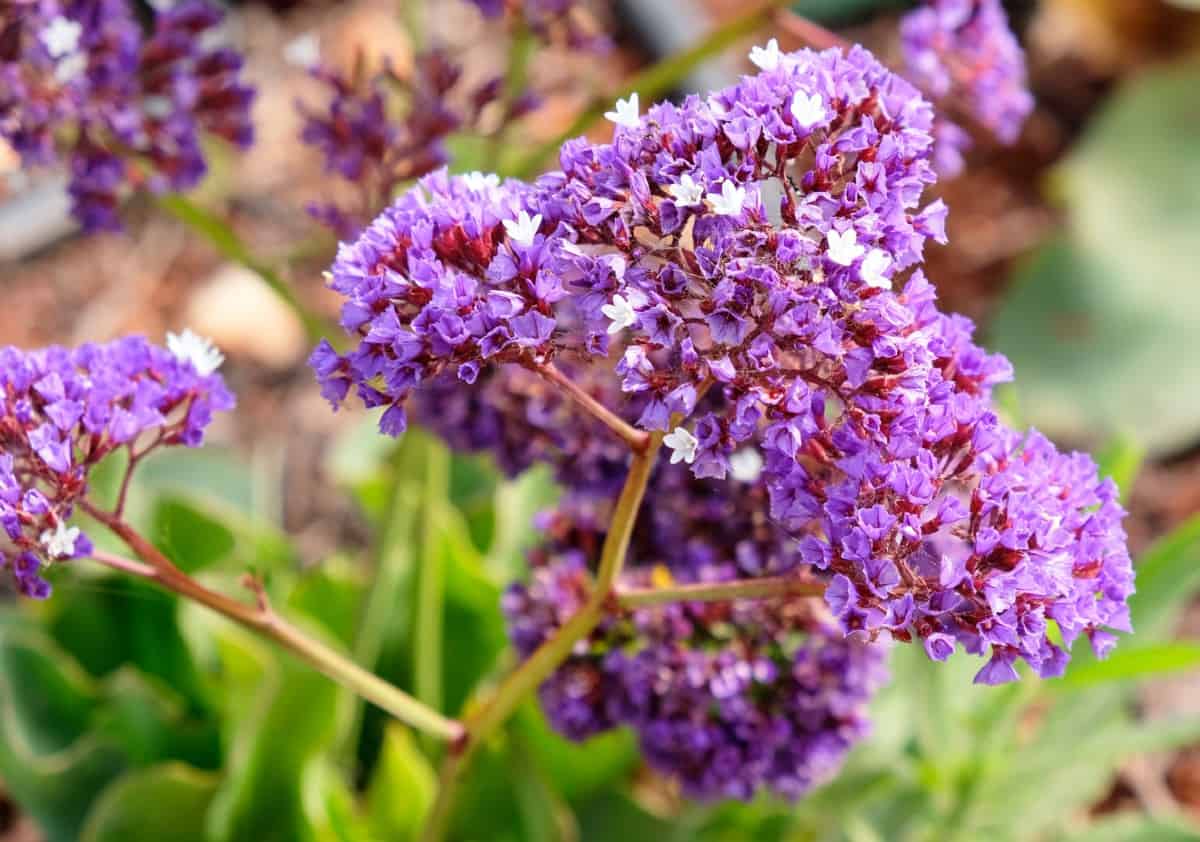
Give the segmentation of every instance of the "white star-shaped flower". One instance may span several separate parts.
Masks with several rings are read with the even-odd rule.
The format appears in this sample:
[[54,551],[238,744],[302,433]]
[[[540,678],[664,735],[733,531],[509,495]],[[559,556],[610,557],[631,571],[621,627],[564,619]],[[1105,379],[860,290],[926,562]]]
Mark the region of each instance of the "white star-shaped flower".
[[639,113],[639,97],[635,91],[627,99],[618,99],[614,111],[605,112],[605,118],[618,125],[630,128],[635,128],[640,124]]
[[807,94],[802,91],[797,91],[793,98],[790,109],[791,113],[799,126],[805,129],[809,129],[824,122],[828,117],[823,98],[817,93]]
[[85,71],[88,65],[88,58],[83,52],[75,52],[59,60],[56,65],[54,71],[55,80],[61,83],[67,83]]
[[666,188],[678,205],[689,206],[698,204],[704,196],[704,190],[702,186],[693,180],[689,174],[685,173],[681,177],[679,183],[671,185]]
[[468,188],[477,192],[482,191],[488,188],[497,188],[500,184],[500,179],[498,175],[490,173],[486,174],[478,171],[474,171],[463,174],[462,179]]
[[45,549],[47,555],[52,559],[70,557],[75,553],[76,543],[81,531],[78,527],[68,527],[61,519],[57,524],[55,529],[44,531],[40,537],[41,542]]
[[867,254],[860,267],[860,276],[865,283],[870,286],[885,289],[892,289],[892,280],[882,274],[892,265],[892,256],[879,249],[872,249]]
[[52,19],[39,36],[44,47],[51,57],[57,60],[76,52],[82,32],[82,26],[77,22],[60,16]]
[[516,220],[505,220],[503,224],[509,238],[524,246],[531,246],[542,222],[542,214],[536,214],[531,218],[527,212],[522,209]]
[[746,188],[736,185],[732,180],[725,180],[722,184],[721,194],[709,193],[707,199],[714,213],[721,215],[735,216],[741,213],[746,199]]
[[612,303],[601,307],[601,313],[611,321],[607,330],[607,334],[614,335],[623,329],[632,325],[636,322],[636,312],[628,299],[619,294],[613,296]]
[[827,236],[828,246],[827,254],[830,260],[842,266],[849,266],[865,253],[865,248],[857,243],[857,234],[854,228],[850,228],[840,233],[835,230],[830,230]]
[[663,438],[663,443],[672,451],[670,464],[676,464],[680,462],[693,463],[695,459],[698,442],[695,436],[682,427],[676,427],[674,431]]
[[749,60],[756,66],[765,71],[771,71],[777,68],[781,55],[777,39],[771,37],[765,48],[754,45],[749,54]]
[[224,356],[210,339],[199,336],[189,329],[185,329],[178,334],[168,332],[166,338],[167,349],[179,360],[191,364],[200,376],[208,376],[217,370],[225,360]]
[[761,474],[764,464],[762,456],[755,447],[746,447],[734,453],[730,458],[730,471],[733,479],[742,482],[755,482]]

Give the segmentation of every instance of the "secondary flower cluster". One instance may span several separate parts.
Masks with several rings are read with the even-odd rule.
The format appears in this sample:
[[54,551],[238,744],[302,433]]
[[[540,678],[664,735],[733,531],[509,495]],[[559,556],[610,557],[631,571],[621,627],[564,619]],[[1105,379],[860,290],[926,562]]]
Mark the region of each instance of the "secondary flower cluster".
[[[900,26],[908,76],[933,98],[961,103],[969,115],[1006,144],[1014,143],[1033,107],[1033,99],[1027,88],[1024,52],[1009,27],[1007,17],[1000,0],[927,0],[922,6],[906,15]],[[940,116],[936,130],[939,172],[955,175],[962,167],[962,153],[971,146],[967,132],[952,121]]]
[[[349,76],[319,63],[310,68],[312,75],[329,89],[328,106],[319,110],[298,102],[298,107],[304,119],[300,140],[323,153],[326,168],[360,188],[359,208],[346,208],[330,202],[311,204],[308,212],[344,238],[352,238],[391,197],[397,185],[435,170],[448,161],[444,138],[463,127],[468,114],[476,114],[499,95],[502,79],[488,80],[472,91],[458,92],[465,101],[465,107],[455,106],[450,100],[460,82],[461,70],[443,50],[433,49],[415,57],[411,78],[401,78],[388,66],[369,76],[360,60]],[[406,102],[403,117],[395,115],[396,93],[403,91]]]
[[146,187],[154,191],[181,190],[194,186],[207,171],[199,135],[207,131],[245,148],[253,139],[248,113],[254,91],[240,80],[241,57],[230,49],[205,47],[207,37],[222,20],[220,9],[204,0],[185,0],[157,14],[151,33],[144,35],[133,9],[123,0],[37,0],[0,6],[0,135],[14,147],[27,167],[64,162],[69,169],[73,212],[86,230],[119,229],[117,203],[125,188]]
[[544,41],[564,44],[572,48],[603,52],[611,46],[609,39],[599,31],[593,18],[578,0],[468,0],[487,18],[492,19],[502,17],[507,10],[520,21],[520,25]]
[[[432,174],[338,253],[329,284],[346,298],[341,322],[359,344],[344,356],[322,343],[311,359],[327,396],[336,408],[354,391],[367,406],[386,406],[380,425],[387,434],[403,431],[408,398],[420,389],[426,419],[458,445],[493,450],[510,469],[549,458],[568,487],[592,495],[620,457],[596,443],[596,425],[565,422],[563,399],[548,400],[542,383],[554,365],[610,409],[646,430],[665,431],[672,461],[717,484],[756,474],[763,508],[795,549],[788,561],[737,567],[745,571],[801,569],[827,583],[826,603],[843,631],[855,638],[920,640],[932,658],[945,659],[956,646],[991,657],[976,679],[989,684],[1013,679],[1018,657],[1045,677],[1060,673],[1068,659],[1047,630],[1054,619],[1067,643],[1084,634],[1101,654],[1112,644],[1108,629],[1127,630],[1132,573],[1114,491],[1085,456],[1063,456],[1038,435],[1021,436],[1005,427],[991,408],[991,388],[1011,376],[1009,363],[973,344],[970,320],[941,313],[920,265],[927,240],[944,240],[945,206],[920,198],[934,177],[933,113],[918,91],[860,48],[787,54],[767,48],[752,54],[762,72],[716,94],[640,112],[636,98],[616,104],[612,142],[572,141],[562,151],[562,168],[532,185],[481,175]],[[649,518],[672,492],[648,498]],[[451,431],[442,420],[470,418],[468,427]]]
[[22,594],[44,599],[51,589],[40,573],[44,566],[59,560],[81,557],[91,553],[91,542],[77,527],[67,525],[77,503],[87,494],[89,471],[114,451],[125,449],[136,459],[153,448],[176,445],[199,446],[214,412],[232,409],[234,400],[215,371],[222,358],[211,345],[188,331],[168,337],[169,351],[138,337],[68,349],[56,346],[28,353],[12,347],[0,347],[0,531],[0,567],[9,567]]
[[[865,705],[886,677],[884,646],[848,639],[817,602],[785,597],[754,601],[682,603],[612,612],[541,688],[541,702],[555,728],[575,740],[626,724],[635,729],[649,764],[678,780],[687,794],[699,798],[750,798],[764,785],[783,797],[797,797],[832,776],[853,744],[869,732]],[[725,582],[793,566],[797,560],[788,537],[765,518],[765,488],[756,480],[699,481],[681,466],[663,465],[648,488],[649,506],[636,529],[621,587],[646,587],[658,582]],[[590,589],[589,565],[603,539],[612,504],[592,495],[573,495],[558,510],[541,518],[548,541],[532,554],[533,572],[529,583],[512,586],[503,600],[513,640],[520,654],[528,656],[582,605]]]

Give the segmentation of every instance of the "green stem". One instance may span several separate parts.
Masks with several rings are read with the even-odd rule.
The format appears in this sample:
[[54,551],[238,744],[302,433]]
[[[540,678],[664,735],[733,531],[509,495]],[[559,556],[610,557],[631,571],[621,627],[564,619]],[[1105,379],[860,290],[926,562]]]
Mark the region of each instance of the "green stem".
[[443,516],[440,507],[448,494],[449,472],[449,456],[445,449],[432,442],[425,452],[426,468],[423,496],[424,506],[420,564],[418,578],[413,658],[415,665],[414,687],[417,699],[435,709],[442,707],[442,688],[445,572],[440,537]]
[[532,370],[548,382],[560,388],[581,408],[603,423],[624,440],[633,451],[644,451],[649,443],[649,436],[646,432],[636,429],[567,377],[551,362],[540,365],[532,366]]
[[625,608],[635,608],[677,602],[701,602],[762,599],[793,597],[818,597],[824,595],[825,585],[820,582],[802,580],[789,576],[780,576],[713,583],[685,584],[656,588],[617,590],[618,603]]
[[465,735],[453,745],[442,766],[438,796],[422,833],[422,842],[440,842],[447,832],[458,790],[470,759],[476,749],[499,729],[524,699],[566,659],[579,641],[588,635],[602,619],[627,553],[639,510],[662,442],[662,433],[650,435],[648,448],[633,452],[629,473],[615,508],[602,550],[594,587],[585,603],[550,639],[545,642],[501,683],[489,700],[464,722]]
[[445,717],[352,661],[332,648],[305,633],[275,612],[258,586],[250,582],[258,597],[257,605],[250,605],[208,589],[179,569],[143,536],[119,518],[85,502],[80,507],[121,538],[146,565],[102,553],[97,555],[97,560],[123,572],[148,579],[181,596],[192,600],[276,642],[336,682],[361,696],[408,725],[449,741],[461,740],[464,731],[462,724]]
[[221,254],[257,275],[299,319],[311,340],[318,341],[330,332],[330,326],[320,317],[308,310],[296,295],[293,289],[274,268],[257,258],[250,249],[224,221],[180,194],[166,194],[156,198],[159,206],[209,241]]
[[[647,101],[658,99],[667,93],[695,68],[771,21],[775,11],[792,0],[768,0],[756,8],[716,29],[694,46],[664,59],[642,71],[623,85],[622,96],[635,91]],[[611,93],[594,96],[568,129],[558,136],[540,146],[515,168],[517,177],[528,178],[539,173],[546,161],[558,152],[564,142],[582,134],[611,107],[614,97]]]

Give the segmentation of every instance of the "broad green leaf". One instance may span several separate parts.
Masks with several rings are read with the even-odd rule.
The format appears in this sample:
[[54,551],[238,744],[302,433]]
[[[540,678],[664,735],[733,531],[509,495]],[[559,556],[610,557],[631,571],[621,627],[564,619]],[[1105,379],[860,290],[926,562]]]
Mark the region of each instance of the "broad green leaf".
[[1133,681],[1200,667],[1200,645],[1182,642],[1145,645],[1138,645],[1136,637],[1124,645],[1118,647],[1104,660],[1091,659],[1071,669],[1059,680],[1049,682],[1048,690],[1068,690],[1095,684]]
[[217,775],[176,763],[170,763],[133,772],[121,777],[104,790],[89,814],[80,837],[80,842],[127,842],[131,840],[148,842],[208,842],[204,831],[206,814],[217,787]]
[[577,815],[581,831],[580,842],[662,842],[673,839],[674,827],[672,821],[654,815],[645,810],[626,795],[614,792],[606,792],[579,806]]
[[436,773],[418,749],[409,732],[401,726],[394,724],[386,729],[380,757],[368,789],[367,799],[371,828],[376,838],[401,841],[415,837],[435,797],[437,785]]
[[1058,842],[1200,842],[1200,828],[1180,820],[1172,820],[1165,818],[1154,818],[1142,815],[1119,815],[1088,822],[1085,827],[1060,837]]
[[1069,232],[1044,246],[1019,275],[993,326],[993,343],[1013,360],[1021,403],[1030,421],[1050,434],[1078,441],[1125,429],[1152,453],[1168,452],[1194,443],[1200,435],[1200,393],[1191,385],[1200,382],[1200,355],[1194,354],[1191,339],[1200,328],[1200,298],[1194,294],[1195,267],[1200,263],[1200,155],[1200,113],[1195,106],[1200,64],[1194,63],[1138,74],[1111,99],[1054,178],[1054,188],[1066,206]]
[[1144,448],[1140,446],[1135,438],[1127,433],[1121,433],[1112,438],[1098,454],[1097,459],[1100,475],[1110,477],[1115,481],[1121,493],[1122,502],[1127,501],[1135,479],[1143,464],[1145,457]]
[[176,496],[164,495],[155,503],[152,519],[152,530],[149,537],[179,567],[190,574],[209,566],[228,557],[235,547],[235,536],[221,521],[205,513],[187,501]]
[[569,801],[575,803],[591,798],[604,789],[618,785],[630,778],[640,761],[635,735],[628,729],[617,729],[591,738],[581,743],[572,742],[553,731],[536,702],[531,701],[518,709],[510,727],[516,732],[536,763],[545,773],[557,792]]
[[1182,611],[1200,588],[1200,515],[1196,515],[1156,542],[1141,555],[1136,566],[1136,592],[1129,601],[1136,635],[1143,643],[1165,639],[1171,633]]

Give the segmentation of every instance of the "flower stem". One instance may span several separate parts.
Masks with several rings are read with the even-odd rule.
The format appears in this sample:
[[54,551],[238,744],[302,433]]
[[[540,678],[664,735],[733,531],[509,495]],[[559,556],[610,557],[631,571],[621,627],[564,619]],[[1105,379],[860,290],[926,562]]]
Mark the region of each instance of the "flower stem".
[[630,589],[618,590],[616,599],[623,608],[635,608],[677,602],[705,602],[764,599],[792,597],[818,597],[825,593],[825,583],[800,579],[793,576],[777,576],[715,583],[691,583],[659,588]]
[[142,562],[102,552],[93,553],[93,558],[103,564],[126,573],[148,579],[179,595],[197,602],[238,623],[273,640],[327,676],[407,724],[448,741],[460,740],[464,732],[464,725],[443,716],[306,633],[277,614],[256,582],[248,583],[258,597],[256,605],[250,605],[208,589],[179,569],[143,536],[118,517],[84,502],[81,507],[122,539]]
[[583,409],[610,428],[627,443],[634,452],[644,452],[650,444],[650,435],[630,425],[567,377],[550,362],[532,367],[534,371],[544,379],[561,389]]
[[588,635],[602,619],[627,553],[639,510],[662,442],[662,434],[657,433],[648,437],[648,445],[640,451],[634,451],[628,476],[616,505],[602,550],[594,588],[585,603],[558,631],[507,677],[484,704],[464,721],[465,733],[452,747],[442,766],[438,796],[422,833],[422,842],[440,842],[447,832],[458,790],[470,759],[476,749],[499,729],[524,699],[566,659],[579,641]]

